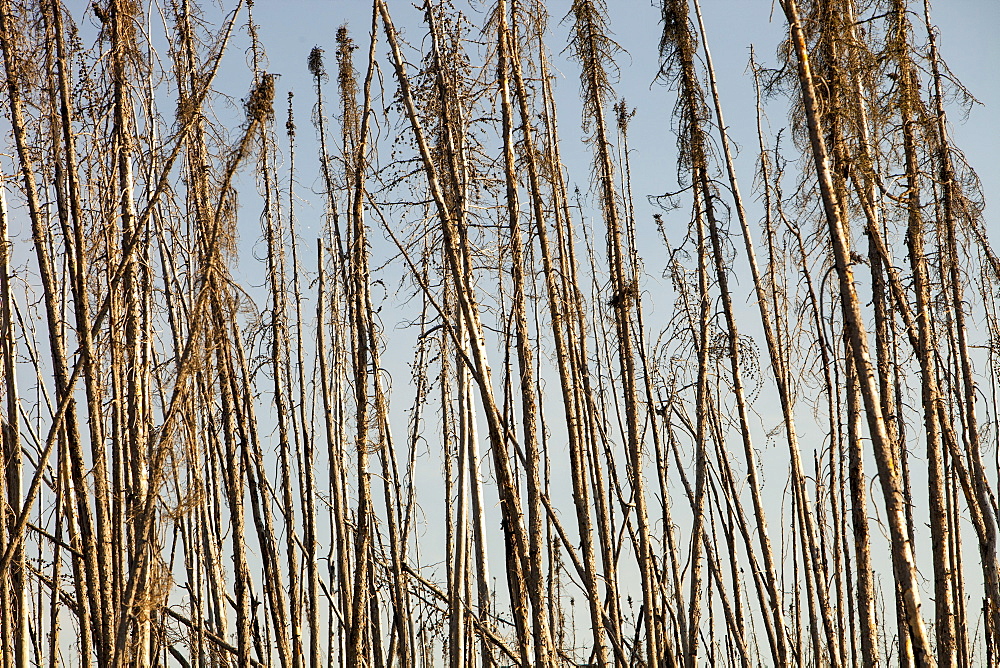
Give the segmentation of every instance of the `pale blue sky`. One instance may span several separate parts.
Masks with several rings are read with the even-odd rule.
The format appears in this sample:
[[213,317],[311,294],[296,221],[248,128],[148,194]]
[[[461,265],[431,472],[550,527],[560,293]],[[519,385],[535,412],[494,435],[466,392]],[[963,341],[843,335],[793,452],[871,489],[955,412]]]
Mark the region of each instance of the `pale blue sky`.
[[[931,9],[939,27],[941,52],[956,75],[983,104],[975,106],[965,121],[957,109],[950,110],[955,139],[981,177],[988,205],[986,225],[1000,236],[1000,218],[995,213],[1000,204],[990,202],[990,193],[1000,193],[1000,135],[995,124],[1000,106],[1000,0],[939,0]],[[671,93],[653,81],[658,67],[659,9],[648,0],[609,0],[610,27],[626,52],[617,57],[622,70],[618,92],[639,110],[633,122],[633,141],[638,218],[644,218],[645,195],[672,189],[675,184],[675,150],[670,127]],[[776,48],[784,27],[780,11],[765,0],[703,0],[703,8],[727,121],[736,142],[745,148],[741,167],[748,189],[755,147],[752,82],[745,72],[751,44],[763,65],[774,65]],[[293,89],[299,98],[299,117],[304,119],[311,101],[310,80],[304,64],[311,47],[320,45],[332,59],[335,29],[346,21],[359,43],[368,34],[371,17],[369,4],[363,0],[257,0],[254,11],[273,71],[280,73],[279,90]],[[571,4],[569,0],[547,3],[552,34],[548,42],[564,78],[559,84],[560,119],[571,175],[580,181],[588,179],[587,150],[578,146],[579,110],[576,66],[558,57],[566,38],[566,26],[560,24]],[[410,0],[389,0],[395,22],[412,41],[423,37],[419,13]],[[784,116],[769,119],[775,132],[788,121]],[[490,3],[471,2],[472,14]],[[300,142],[309,133],[300,130]]]

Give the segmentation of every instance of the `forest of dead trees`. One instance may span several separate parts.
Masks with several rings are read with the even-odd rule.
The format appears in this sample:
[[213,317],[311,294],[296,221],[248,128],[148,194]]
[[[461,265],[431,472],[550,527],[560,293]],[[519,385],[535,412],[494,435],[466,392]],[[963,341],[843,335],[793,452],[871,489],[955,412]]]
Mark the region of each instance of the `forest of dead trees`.
[[[633,190],[630,107],[617,87],[619,48],[603,0],[493,0],[472,12],[454,0],[372,0],[370,22],[330,29],[331,43],[301,54],[313,87],[289,92],[271,72],[250,0],[201,7],[192,0],[0,1],[4,149],[0,162],[0,337],[4,378],[0,494],[0,668],[35,666],[401,666],[829,667],[992,666],[1000,664],[1000,565],[997,554],[1000,333],[1000,264],[986,237],[978,179],[951,138],[949,119],[974,99],[946,68],[928,0],[777,0],[772,19],[785,32],[782,44],[760,45],[746,73],[757,90],[756,134],[737,161],[698,0],[657,0],[661,14],[658,72],[662,137],[676,152],[654,198]],[[571,62],[580,104],[558,118],[553,54]],[[236,62],[252,84],[235,99],[219,91],[218,73]],[[590,164],[568,164],[561,152],[582,139]],[[302,188],[297,169],[317,174],[316,186]],[[570,39],[556,41],[549,24],[561,21]]]

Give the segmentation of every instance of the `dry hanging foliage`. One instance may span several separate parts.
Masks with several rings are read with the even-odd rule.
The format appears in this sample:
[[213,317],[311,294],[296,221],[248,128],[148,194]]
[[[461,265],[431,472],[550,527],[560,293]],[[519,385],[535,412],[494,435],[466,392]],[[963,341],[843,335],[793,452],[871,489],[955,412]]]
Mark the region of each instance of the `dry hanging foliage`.
[[[1000,265],[986,238],[978,180],[949,135],[950,101],[967,96],[942,61],[928,1],[780,0],[786,35],[775,70],[750,62],[757,94],[757,171],[743,174],[735,157],[699,0],[662,0],[657,95],[667,96],[661,134],[676,141],[676,180],[647,201],[636,197],[634,110],[620,94],[612,8],[599,0],[566,2],[567,45],[555,44],[544,2],[501,0],[472,12],[456,0],[371,4],[370,23],[336,28],[329,75],[323,47],[301,54],[311,90],[293,90],[270,68],[251,2],[211,11],[186,0],[159,5],[113,0],[73,8],[55,0],[0,0],[7,157],[0,195],[0,349],[4,378],[0,492],[0,668],[30,666],[620,666],[987,666],[1000,661],[1000,562],[997,557],[997,287]],[[564,162],[553,66],[578,72],[586,166]],[[246,53],[246,98],[230,112],[218,73]],[[769,132],[763,117],[787,113],[790,131]],[[301,104],[309,106],[312,132],[301,128]]]

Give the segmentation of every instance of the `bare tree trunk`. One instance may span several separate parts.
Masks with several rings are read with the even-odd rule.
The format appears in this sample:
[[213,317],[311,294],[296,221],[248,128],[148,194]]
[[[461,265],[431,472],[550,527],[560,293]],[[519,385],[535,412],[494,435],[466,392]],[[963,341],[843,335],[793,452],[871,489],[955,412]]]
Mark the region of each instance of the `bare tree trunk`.
[[518,496],[510,464],[507,445],[508,435],[494,399],[491,371],[487,363],[482,326],[477,305],[468,282],[470,277],[466,254],[461,252],[462,228],[459,221],[463,213],[461,209],[453,211],[445,199],[414,102],[395,31],[384,0],[376,0],[383,21],[407,115],[420,152],[429,186],[443,231],[448,272],[458,288],[456,294],[461,312],[470,328],[469,339],[472,356],[466,361],[479,387],[482,403],[486,413],[504,521],[505,535],[510,552],[508,560],[509,585],[516,624],[522,650],[528,647],[526,615],[527,603],[524,587],[524,578],[527,543]]
[[906,531],[902,483],[895,453],[899,450],[889,439],[868,350],[867,336],[861,315],[846,243],[845,228],[831,177],[826,145],[820,131],[814,84],[795,0],[783,0],[782,5],[788,21],[792,43],[797,56],[799,76],[813,154],[831,240],[840,287],[840,294],[846,327],[859,376],[871,436],[874,445],[885,502],[893,549],[893,563],[897,586],[902,594],[910,630],[914,640],[915,657],[919,666],[936,666],[920,611],[920,597],[912,546]]
[[13,325],[13,298],[10,282],[12,276],[5,183],[0,180],[0,355],[5,383],[5,403],[2,423],[0,455],[4,463],[2,486],[6,499],[4,512],[0,516],[0,551],[12,550],[8,566],[0,574],[0,616],[2,620],[2,657],[4,666],[27,668],[29,651],[26,564],[23,544],[17,534],[17,515],[14,511],[21,505],[23,497],[22,479],[22,459],[20,433],[20,401],[17,382],[15,357],[17,345]]
[[571,44],[581,65],[581,86],[586,118],[593,122],[594,162],[598,182],[602,213],[607,230],[607,251],[612,290],[611,305],[613,309],[625,414],[628,463],[627,467],[638,537],[637,557],[643,594],[642,615],[645,626],[646,662],[658,666],[665,651],[660,638],[662,617],[659,612],[659,600],[655,593],[658,586],[652,564],[652,553],[643,472],[644,447],[642,442],[633,339],[642,332],[635,332],[632,310],[636,303],[638,286],[633,267],[626,267],[622,245],[622,232],[604,111],[605,102],[610,92],[604,69],[608,55],[607,38],[603,30],[604,18],[599,7],[589,0],[575,0],[571,10],[574,20]]
[[986,610],[986,623],[987,644],[992,646],[994,652],[1000,652],[1000,565],[997,558],[997,514],[994,490],[990,490],[981,457],[979,430],[976,417],[976,394],[968,348],[962,290],[960,278],[956,221],[962,210],[951,154],[951,148],[947,130],[941,67],[934,28],[930,21],[930,4],[924,0],[924,18],[930,45],[930,60],[933,78],[933,97],[937,150],[937,168],[943,196],[942,212],[945,235],[945,264],[954,314],[963,392],[963,407],[968,438],[968,454],[972,482],[966,496],[974,496],[983,518],[977,528],[987,601]]
[[542,547],[544,536],[542,524],[541,485],[539,466],[539,441],[537,429],[537,405],[532,344],[528,333],[524,267],[525,259],[521,234],[513,134],[513,113],[510,88],[511,62],[513,57],[512,36],[507,24],[507,10],[505,0],[499,0],[497,7],[499,40],[498,49],[498,85],[500,89],[503,132],[504,173],[506,182],[506,202],[510,240],[514,299],[513,310],[517,347],[528,503],[528,542],[526,587],[532,610],[532,635],[534,650],[533,664],[541,668],[549,666],[553,658],[553,650],[546,610]]

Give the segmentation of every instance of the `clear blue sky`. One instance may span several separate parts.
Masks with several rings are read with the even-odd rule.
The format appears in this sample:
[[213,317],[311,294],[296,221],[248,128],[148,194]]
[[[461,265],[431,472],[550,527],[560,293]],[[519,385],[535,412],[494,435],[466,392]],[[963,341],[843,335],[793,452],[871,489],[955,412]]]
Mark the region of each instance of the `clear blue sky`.
[[[990,194],[1000,195],[1000,132],[995,124],[1000,108],[1000,3],[996,0],[946,0],[932,5],[933,17],[940,29],[940,50],[954,73],[983,104],[975,106],[966,121],[956,108],[951,110],[951,120],[958,146],[963,149],[982,180],[988,204],[986,222],[994,237],[1000,236],[999,205]],[[653,81],[658,67],[659,9],[648,0],[609,0],[610,26],[627,53],[618,54],[621,76],[618,92],[639,110],[633,122],[633,141],[638,217],[642,220],[645,197],[675,187],[675,142],[670,130],[671,93]],[[755,147],[752,82],[745,72],[751,44],[764,65],[775,65],[775,51],[784,27],[780,9],[763,0],[703,0],[703,8],[727,120],[736,142],[744,147],[741,169],[748,187]],[[370,6],[363,0],[257,0],[254,12],[273,72],[281,73],[279,91],[293,90],[299,98],[300,142],[309,135],[305,122],[311,102],[310,79],[304,63],[311,47],[319,45],[332,60],[336,27],[346,22],[359,43],[365,39],[371,22]],[[564,78],[559,84],[560,118],[572,177],[585,182],[589,172],[587,152],[573,140],[580,136],[576,64],[555,58]],[[409,0],[389,0],[395,22],[411,40],[419,41],[423,36],[419,13]],[[566,26],[560,24],[571,4],[570,0],[546,3],[551,17],[549,48],[558,55],[566,43]],[[458,1],[457,6],[468,9],[473,21],[487,3]],[[769,119],[775,132],[788,121],[784,116]],[[239,54],[229,54],[239,65]],[[238,86],[232,94],[243,94]]]

